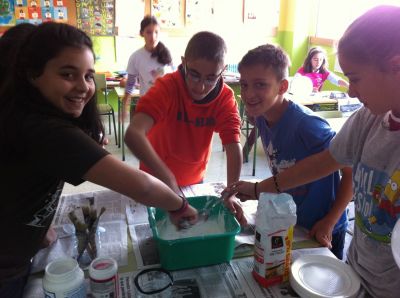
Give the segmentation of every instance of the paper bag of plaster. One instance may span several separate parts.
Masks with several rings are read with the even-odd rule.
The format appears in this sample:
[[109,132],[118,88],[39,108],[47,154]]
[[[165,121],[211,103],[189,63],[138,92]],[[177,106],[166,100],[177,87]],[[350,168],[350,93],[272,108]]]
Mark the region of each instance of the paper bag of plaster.
[[267,287],[281,283],[288,280],[290,267],[291,255],[291,250],[293,238],[293,228],[296,223],[296,206],[291,195],[284,193],[279,194],[265,193],[261,193],[258,204],[255,223],[256,223],[254,261],[253,276],[263,287]]

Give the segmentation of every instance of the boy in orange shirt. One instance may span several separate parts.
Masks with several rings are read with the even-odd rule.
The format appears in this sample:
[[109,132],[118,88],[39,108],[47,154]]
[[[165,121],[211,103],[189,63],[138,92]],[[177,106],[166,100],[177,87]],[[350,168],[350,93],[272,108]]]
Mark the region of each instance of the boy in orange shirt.
[[224,40],[214,33],[204,31],[196,34],[189,40],[182,62],[177,71],[166,75],[158,79],[145,95],[141,97],[126,133],[125,138],[126,144],[141,162],[140,168],[152,174],[170,186],[175,192],[180,193],[179,187],[203,182],[206,167],[210,157],[213,133],[218,132],[225,148],[227,159],[227,181],[228,185],[239,180],[242,161],[240,138],[240,118],[236,101],[232,90],[223,82],[222,75],[225,68],[224,59],[226,52],[226,46]]

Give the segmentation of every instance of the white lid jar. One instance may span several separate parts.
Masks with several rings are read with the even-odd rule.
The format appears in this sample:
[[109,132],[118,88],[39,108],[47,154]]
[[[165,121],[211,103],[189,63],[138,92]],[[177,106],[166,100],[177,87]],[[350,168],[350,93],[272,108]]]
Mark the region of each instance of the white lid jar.
[[117,261],[110,257],[100,257],[93,260],[90,265],[89,270],[90,283],[91,293],[93,297],[100,298],[105,298],[118,297],[119,290],[118,275],[118,266]]
[[84,274],[82,270],[79,266],[76,260],[69,258],[62,258],[51,262],[46,266],[45,271],[45,275],[43,279],[43,284],[44,292],[46,297],[52,297],[56,298],[60,297],[66,298],[70,297],[79,298],[86,298],[86,289],[84,281]]

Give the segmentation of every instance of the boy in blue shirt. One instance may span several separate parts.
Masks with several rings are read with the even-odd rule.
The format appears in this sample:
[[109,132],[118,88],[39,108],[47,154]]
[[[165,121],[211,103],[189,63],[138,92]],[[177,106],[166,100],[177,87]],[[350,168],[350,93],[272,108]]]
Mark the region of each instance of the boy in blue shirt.
[[[244,56],[239,64],[241,95],[248,115],[255,117],[255,123],[259,132],[271,171],[274,176],[295,164],[306,157],[322,151],[327,148],[335,133],[324,119],[317,116],[309,109],[284,98],[288,88],[288,75],[289,59],[286,54],[281,48],[267,44],[251,50]],[[347,223],[347,216],[345,209],[352,197],[351,182],[351,168],[342,168],[343,175],[341,180],[338,171],[316,181],[287,190],[288,193],[292,195],[297,207],[297,224],[310,230],[310,235],[315,237],[319,243],[330,248],[333,253],[342,260]],[[254,189],[253,194],[249,199],[258,199],[257,183],[252,185]],[[280,192],[278,184],[276,184],[278,193]]]

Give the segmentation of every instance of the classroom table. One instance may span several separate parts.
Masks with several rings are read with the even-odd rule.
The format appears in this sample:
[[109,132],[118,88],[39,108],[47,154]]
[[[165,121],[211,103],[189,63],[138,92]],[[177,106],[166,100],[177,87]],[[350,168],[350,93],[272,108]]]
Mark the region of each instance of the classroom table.
[[[125,108],[122,102],[123,98],[125,94],[125,87],[116,86],[112,89],[114,89],[117,95],[118,101],[118,139],[120,140],[119,144],[120,148],[122,145],[122,160],[125,161],[125,145],[124,141],[125,125],[125,121],[122,120],[122,116],[124,113],[124,108]],[[139,89],[134,89],[132,94],[131,97],[131,107],[134,107],[139,99],[140,93]]]
[[[73,238],[64,234],[64,226],[69,224],[67,214],[74,206],[84,206],[87,198],[94,198],[94,203],[97,210],[104,206],[106,210],[99,223],[108,235],[104,236],[105,242],[105,247],[100,249],[100,255],[106,255],[111,256],[119,262],[119,273],[120,298],[129,297],[137,297],[137,291],[133,281],[134,277],[142,270],[159,266],[158,254],[147,219],[147,208],[140,204],[128,198],[110,190],[91,192],[62,196],[58,205],[53,224],[60,238],[51,246],[40,251],[33,259],[33,270],[38,271],[51,261],[60,257],[62,251]],[[197,291],[198,295],[194,297],[287,297],[287,293],[292,291],[288,283],[268,288],[268,291],[259,286],[252,276],[253,257],[251,245],[244,245],[241,239],[241,245],[236,246],[234,259],[227,263],[184,270],[173,271],[174,287],[183,288],[193,293]],[[321,254],[335,257],[327,248],[321,247],[314,241],[301,238],[296,243],[296,232],[295,235],[296,250],[291,251],[293,259],[305,254]],[[215,182],[186,187],[181,190],[187,197],[203,195],[219,195],[226,185],[220,182]],[[42,280],[43,272],[39,272],[30,276],[25,292],[24,297],[34,298],[43,296],[42,287]],[[243,206],[247,216],[251,217],[255,213],[257,201],[249,201]],[[254,231],[244,232],[236,237],[254,237]],[[88,279],[86,279],[88,292],[90,291]],[[84,276],[88,277],[87,269]]]
[[107,80],[106,78],[106,83],[107,89],[112,89],[112,88],[120,86],[120,80]]

